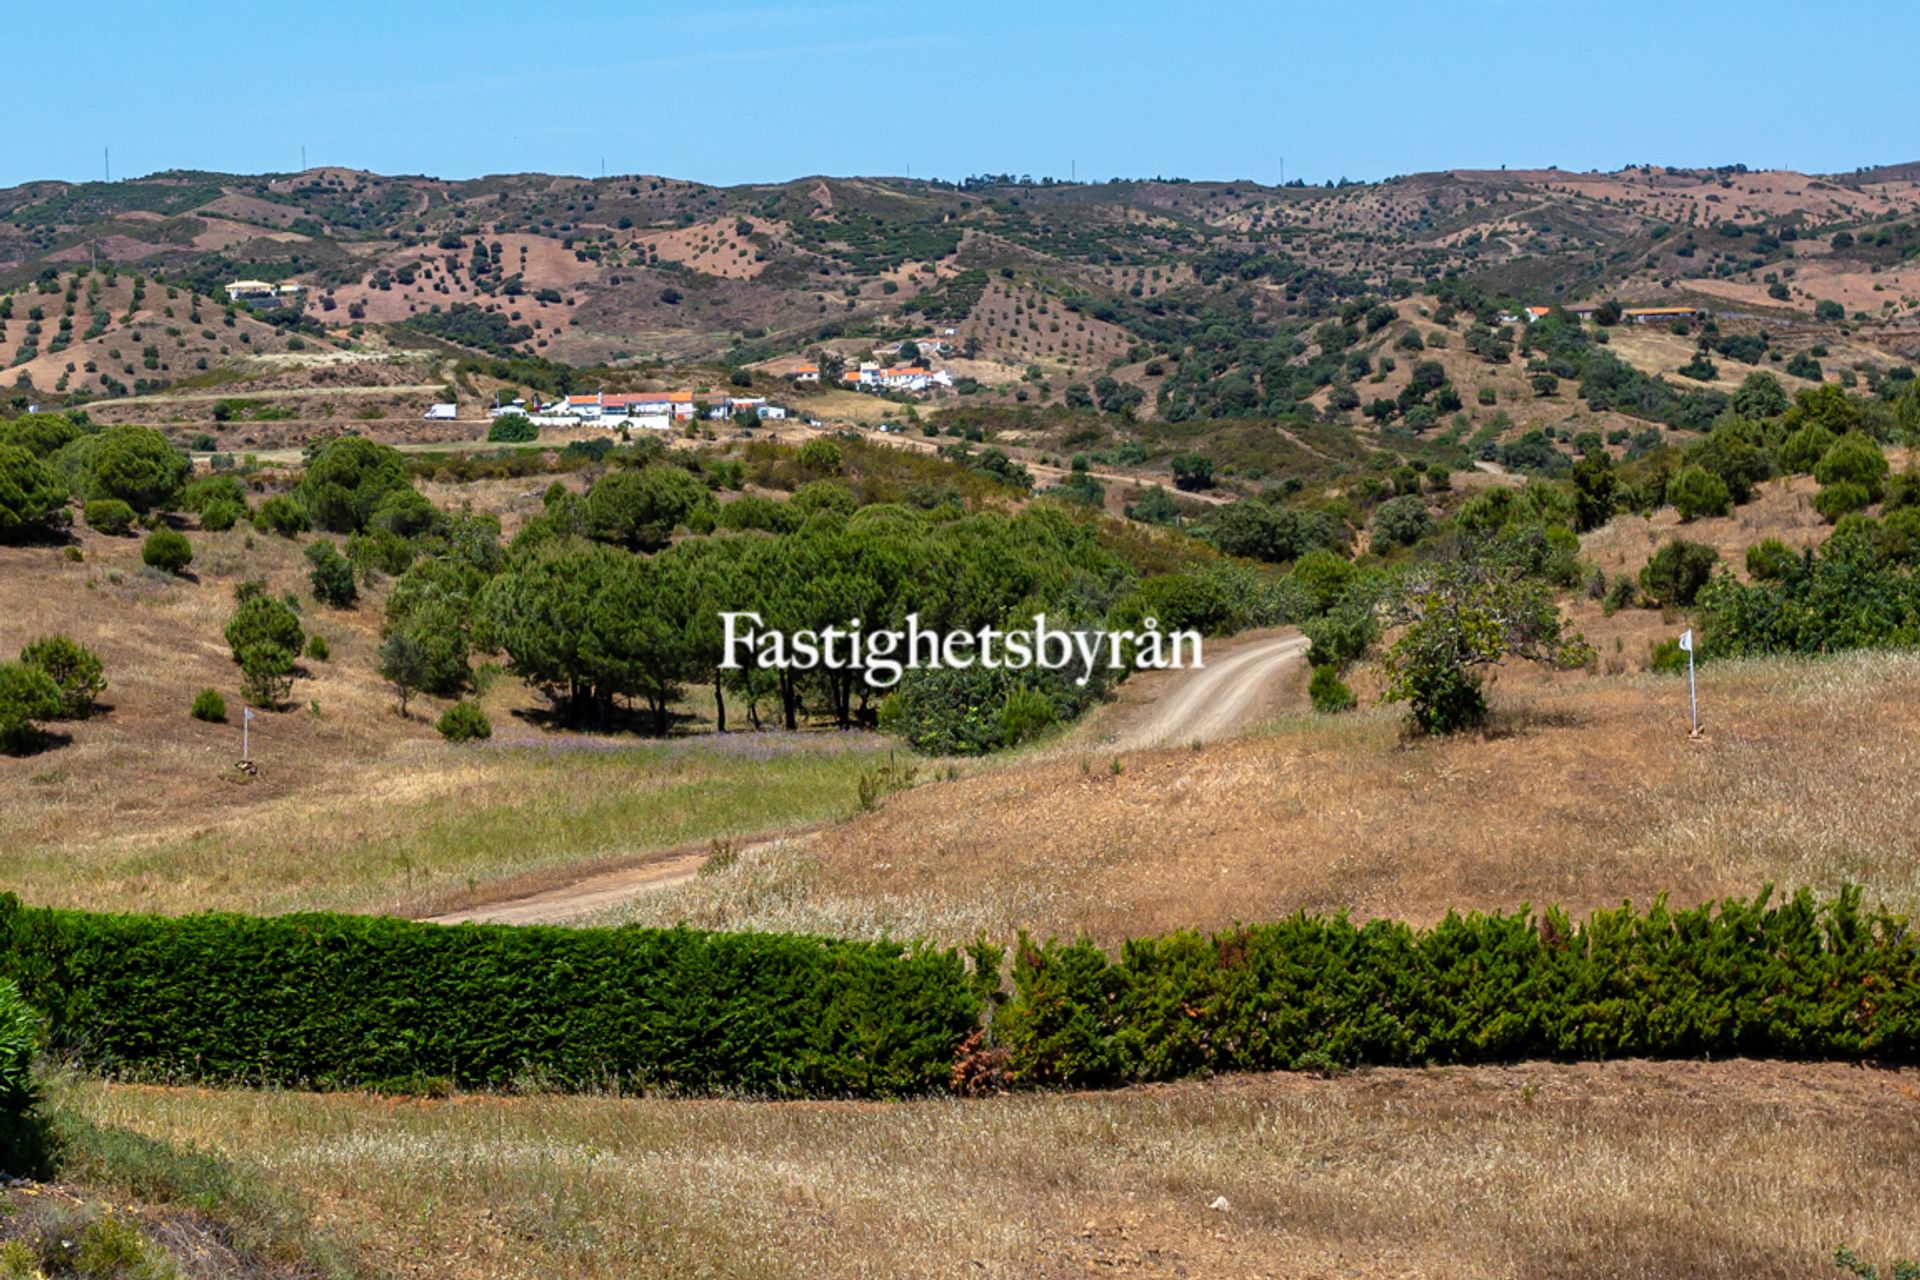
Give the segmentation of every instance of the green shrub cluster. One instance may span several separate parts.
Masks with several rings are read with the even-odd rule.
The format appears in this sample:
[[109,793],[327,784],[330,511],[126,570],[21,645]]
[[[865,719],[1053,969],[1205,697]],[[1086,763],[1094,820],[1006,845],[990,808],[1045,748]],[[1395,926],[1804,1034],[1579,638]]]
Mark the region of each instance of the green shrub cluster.
[[1857,889],[1822,904],[1805,892],[1774,906],[1768,895],[1689,910],[1601,910],[1577,927],[1560,913],[1454,916],[1422,931],[1394,922],[1301,917],[1206,937],[1192,932],[1128,943],[1116,961],[1088,942],[1039,946],[1023,940],[1011,969],[1015,992],[993,1021],[1016,1081],[1040,1084],[1103,1084],[1235,1070],[1324,1069],[1361,1064],[1442,1064],[1541,1058],[1665,1057],[1738,1054],[1817,1058],[1912,1060],[1920,1050],[1920,952],[1904,919],[1862,910]]
[[0,897],[0,963],[47,1019],[49,1048],[91,1071],[146,1078],[340,1087],[443,1081],[451,1086],[648,1089],[769,1095],[892,1095],[931,1089],[947,1082],[956,1045],[977,1025],[979,1003],[957,954],[909,946],[792,936],[662,930],[428,925],[383,918],[321,915],[148,917],[23,908],[10,896]]

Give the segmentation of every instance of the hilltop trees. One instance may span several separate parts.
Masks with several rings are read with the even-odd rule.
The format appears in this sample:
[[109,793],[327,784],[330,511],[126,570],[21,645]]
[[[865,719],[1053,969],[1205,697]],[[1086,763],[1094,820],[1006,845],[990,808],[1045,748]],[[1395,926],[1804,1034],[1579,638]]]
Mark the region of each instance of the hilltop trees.
[[311,460],[296,492],[315,527],[329,532],[356,533],[363,531],[377,508],[390,493],[411,488],[404,460],[398,450],[357,437],[347,436],[327,442]]
[[586,498],[585,531],[593,539],[645,551],[657,550],[667,545],[675,528],[694,522],[697,513],[705,513],[710,523],[714,503],[704,484],[684,469],[666,465],[652,465],[633,470],[611,471],[595,483]]
[[67,488],[41,459],[22,446],[0,443],[0,540],[10,540],[44,533],[66,516]]
[[107,499],[123,501],[139,513],[166,509],[174,504],[192,467],[187,458],[177,452],[163,434],[151,428],[127,426],[110,428],[92,440],[91,464],[87,495],[91,499]]

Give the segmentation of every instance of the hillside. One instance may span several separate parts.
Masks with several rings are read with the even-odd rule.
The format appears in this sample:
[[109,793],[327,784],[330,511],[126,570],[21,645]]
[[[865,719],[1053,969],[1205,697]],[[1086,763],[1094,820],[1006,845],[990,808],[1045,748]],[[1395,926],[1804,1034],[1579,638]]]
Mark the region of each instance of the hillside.
[[398,324],[478,306],[477,317],[450,330],[479,345],[583,363],[716,357],[742,345],[778,354],[846,334],[952,330],[957,345],[1017,373],[1031,363],[1062,376],[1096,372],[1210,307],[1233,307],[1271,325],[1315,315],[1331,300],[1449,276],[1527,304],[1616,294],[1624,300],[1703,301],[1783,325],[1828,301],[1906,341],[1920,289],[1909,275],[1920,186],[1901,169],[1826,176],[1724,170],[1458,171],[1329,188],[1154,180],[1081,185],[986,176],[962,183],[822,178],[724,189],[640,174],[592,180],[521,174],[457,182],[330,169],[262,176],[172,172],[111,184],[34,183],[0,192],[0,285],[15,287],[87,263],[158,273],[207,295],[238,275],[300,282],[310,291],[308,311],[329,328]]

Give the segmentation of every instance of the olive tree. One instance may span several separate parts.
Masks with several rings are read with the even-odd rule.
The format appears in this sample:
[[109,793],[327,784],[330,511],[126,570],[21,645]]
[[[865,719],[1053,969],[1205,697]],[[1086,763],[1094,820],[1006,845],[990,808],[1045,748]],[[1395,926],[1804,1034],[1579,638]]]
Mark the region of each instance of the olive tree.
[[1593,652],[1577,634],[1566,635],[1548,584],[1466,560],[1433,568],[1407,578],[1386,602],[1386,622],[1405,629],[1385,656],[1384,666],[1389,679],[1385,700],[1408,702],[1410,725],[1421,734],[1447,734],[1483,723],[1486,716],[1485,671],[1510,657],[1562,666],[1576,666]]

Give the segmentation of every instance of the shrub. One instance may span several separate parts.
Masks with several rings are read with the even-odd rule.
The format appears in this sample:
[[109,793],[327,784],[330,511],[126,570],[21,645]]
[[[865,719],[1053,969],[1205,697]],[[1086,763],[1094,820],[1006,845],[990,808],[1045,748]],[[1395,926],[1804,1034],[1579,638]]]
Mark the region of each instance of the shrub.
[[957,1046],[976,1025],[980,1002],[957,954],[913,945],[736,932],[427,925],[386,918],[330,915],[156,917],[24,909],[10,895],[0,902],[0,963],[48,1018],[49,1048],[101,1073],[216,1082],[358,1088],[435,1078],[457,1087],[504,1088],[529,1077],[555,1087],[764,1095],[893,1095],[945,1087]]
[[491,738],[491,722],[479,705],[466,701],[461,701],[448,706],[438,721],[437,730],[446,741],[457,743]]
[[310,566],[309,581],[316,600],[333,608],[349,608],[357,602],[357,587],[353,564],[341,555],[331,540],[319,539],[306,546],[304,556]]
[[1829,523],[1836,522],[1845,515],[1863,510],[1872,503],[1872,494],[1865,486],[1852,482],[1842,481],[1823,486],[1813,499],[1813,506]]
[[267,498],[254,512],[252,521],[256,529],[290,538],[307,531],[311,527],[307,511],[299,502],[289,495],[282,494]]
[[1885,494],[1890,467],[1880,446],[1867,436],[1851,433],[1842,438],[1826,451],[1814,468],[1814,477],[1824,486],[1852,484],[1867,492],[1869,502],[1878,502]]
[[88,501],[84,508],[84,518],[87,525],[96,531],[111,536],[123,536],[130,532],[138,515],[128,503],[117,499],[104,498]]
[[1688,607],[1711,578],[1713,570],[1719,561],[1718,551],[1706,545],[1676,538],[1659,548],[1643,567],[1639,576],[1640,587],[1651,607]]
[[1325,714],[1337,714],[1352,710],[1357,704],[1357,699],[1351,690],[1340,678],[1337,668],[1330,664],[1324,664],[1313,668],[1309,689],[1311,703],[1315,711]]
[[15,445],[0,443],[0,539],[9,539],[43,531],[64,518],[67,491],[56,473],[29,450]]
[[226,706],[223,696],[217,691],[211,688],[204,688],[194,697],[190,713],[192,718],[211,723],[225,722],[226,717]]
[[32,1066],[39,1046],[40,1018],[28,1003],[15,982],[10,979],[0,978],[0,1111],[9,1120],[18,1120],[33,1104],[38,1095]]
[[143,564],[169,574],[177,575],[192,562],[194,555],[190,542],[184,535],[168,527],[163,527],[152,532],[144,542],[142,550]]
[[1682,650],[1677,638],[1670,637],[1651,646],[1649,667],[1651,671],[1657,674],[1676,674],[1684,672],[1688,665],[1686,652]]
[[244,510],[248,502],[247,492],[239,480],[230,474],[215,473],[191,481],[182,492],[180,504],[184,509],[204,516],[208,508],[217,504],[234,505]]
[[41,735],[34,722],[58,719],[63,715],[63,704],[58,686],[41,669],[22,663],[0,663],[0,751],[19,753],[30,751],[40,743]]
[[1683,522],[1689,522],[1702,517],[1727,515],[1732,507],[1731,493],[1722,479],[1698,465],[1682,467],[1669,483],[1667,494]]
[[331,656],[330,646],[324,637],[318,634],[313,634],[308,639],[305,649],[305,656],[316,661],[329,661]]
[[209,532],[225,532],[231,530],[246,513],[245,508],[240,505],[222,500],[209,503],[200,514],[200,523],[203,530]]
[[527,443],[537,441],[539,427],[524,415],[518,414],[506,414],[491,420],[486,440],[493,443]]
[[1810,473],[1837,439],[1832,433],[1817,423],[1809,423],[1788,435],[1780,447],[1778,457],[1780,469],[1788,473]]
[[1745,562],[1749,575],[1759,581],[1772,581],[1785,576],[1798,562],[1800,557],[1779,540],[1769,538],[1750,546],[1746,553]]
[[40,638],[24,647],[19,656],[20,662],[43,672],[53,681],[59,693],[62,718],[84,718],[91,713],[97,699],[107,686],[102,660],[94,653],[61,633]]
[[1396,546],[1413,546],[1432,529],[1432,521],[1425,502],[1422,498],[1410,494],[1388,500],[1375,510],[1371,522],[1373,541],[1379,548],[1386,549]]

